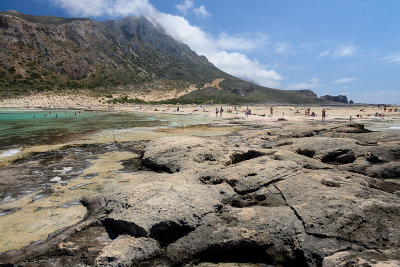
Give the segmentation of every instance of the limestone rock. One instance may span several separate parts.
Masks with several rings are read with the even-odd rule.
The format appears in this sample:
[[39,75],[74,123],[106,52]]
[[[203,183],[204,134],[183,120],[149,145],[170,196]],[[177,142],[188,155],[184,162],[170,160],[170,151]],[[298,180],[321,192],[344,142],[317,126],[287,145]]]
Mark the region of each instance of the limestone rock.
[[[400,260],[400,184],[396,182],[399,168],[399,147],[400,135],[387,141],[373,142],[374,133],[334,132],[331,127],[320,127],[294,130],[285,136],[281,129],[273,129],[259,138],[248,133],[235,135],[236,141],[231,138],[170,137],[149,142],[143,150],[143,162],[150,169],[137,171],[145,174],[139,179],[134,179],[114,191],[81,200],[89,210],[84,221],[93,221],[73,231],[67,230],[38,245],[34,245],[21,250],[0,254],[0,262],[23,265],[28,262],[33,266],[40,266],[40,258],[57,265],[82,264],[104,266],[206,266],[210,263],[217,265],[230,263],[234,266],[239,263],[280,266],[397,266]],[[259,144],[276,135],[272,149],[249,147]],[[93,229],[103,237],[90,243],[87,234]]]
[[99,255],[96,259],[95,265],[101,267],[105,266],[109,267],[116,266],[120,267],[125,266],[131,266],[147,260],[152,257],[156,256],[159,252],[160,248],[158,242],[150,238],[136,238],[129,236],[124,235],[120,235],[102,250]]
[[202,166],[220,164],[231,161],[229,157],[231,149],[226,146],[218,144],[214,141],[196,137],[182,137],[178,138],[174,137],[166,137],[151,142],[147,145],[144,151],[143,161],[144,165],[154,170],[171,172],[178,172],[182,170],[191,168],[195,166]]
[[[366,250],[361,252],[347,251],[338,252],[324,259],[323,264],[324,267],[337,267],[352,266],[373,266],[396,267],[400,265],[399,251],[391,250]],[[398,259],[391,259],[396,258]]]
[[[397,195],[384,192],[369,187],[362,177],[355,176],[348,176],[338,173],[333,174],[328,171],[309,171],[311,172],[295,176],[280,182],[276,186],[281,192],[287,202],[296,212],[300,220],[304,223],[305,231],[308,234],[324,237],[333,237],[351,242],[364,247],[374,247],[382,249],[386,247],[400,247],[400,231],[396,225],[400,224],[400,217],[396,214],[400,214],[400,200]],[[326,181],[331,181],[331,183],[326,183]]]
[[170,243],[196,228],[201,222],[203,217],[207,214],[215,212],[222,206],[222,202],[232,196],[233,192],[232,188],[225,183],[213,186],[197,184],[179,179],[172,178],[165,181],[160,181],[134,186],[128,186],[109,195],[104,196],[104,203],[106,203],[103,209],[108,216],[103,220],[107,228],[119,234],[128,234],[139,237],[149,236],[157,240],[162,243]]
[[167,251],[167,255],[172,259],[172,264],[182,262],[186,262],[194,259],[198,261],[226,262],[228,260],[242,262],[261,262],[280,265],[285,263],[290,264],[303,263],[304,259],[294,253],[299,244],[296,236],[302,232],[302,225],[293,212],[288,206],[268,208],[266,207],[253,207],[238,209],[232,208],[222,213],[216,224],[212,225],[205,225],[201,226],[176,242],[168,246]]

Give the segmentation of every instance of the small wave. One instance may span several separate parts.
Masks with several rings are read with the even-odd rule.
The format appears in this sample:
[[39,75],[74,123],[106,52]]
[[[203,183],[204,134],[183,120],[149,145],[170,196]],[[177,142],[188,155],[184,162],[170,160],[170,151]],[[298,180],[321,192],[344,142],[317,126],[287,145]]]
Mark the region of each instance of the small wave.
[[172,122],[168,125],[172,127],[177,127],[181,126],[181,124],[176,122]]
[[18,153],[23,149],[21,148],[14,148],[16,149],[11,149],[0,152],[0,158],[3,157],[7,157],[12,156]]
[[160,119],[158,119],[153,117],[149,117],[145,119],[148,121],[156,121]]
[[400,126],[391,126],[393,127],[389,127],[389,129],[400,129]]

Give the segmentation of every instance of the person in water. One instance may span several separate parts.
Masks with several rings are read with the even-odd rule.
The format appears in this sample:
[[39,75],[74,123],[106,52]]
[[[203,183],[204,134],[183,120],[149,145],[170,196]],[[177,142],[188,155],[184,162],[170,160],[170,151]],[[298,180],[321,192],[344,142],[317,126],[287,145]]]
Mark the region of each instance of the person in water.
[[324,108],[322,111],[322,121],[325,121],[326,114],[326,110]]
[[223,109],[224,108],[220,107],[220,115],[222,118]]
[[216,117],[217,117],[219,112],[218,108],[217,107],[215,113],[216,111]]

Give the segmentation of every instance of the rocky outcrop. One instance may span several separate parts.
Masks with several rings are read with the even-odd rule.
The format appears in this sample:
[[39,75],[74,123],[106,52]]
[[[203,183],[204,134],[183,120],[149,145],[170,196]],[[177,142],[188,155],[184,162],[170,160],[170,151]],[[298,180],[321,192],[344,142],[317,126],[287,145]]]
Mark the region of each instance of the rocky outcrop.
[[[375,139],[376,132],[342,130],[353,127],[346,125],[310,125],[301,127],[286,122],[279,127],[266,129],[247,129],[227,138],[173,137],[163,138],[147,143],[142,152],[142,168],[147,178],[137,182],[128,183],[113,192],[82,200],[89,210],[85,220],[73,228],[50,238],[46,242],[17,251],[9,251],[0,255],[0,263],[24,264],[29,261],[30,266],[39,266],[42,259],[62,265],[82,263],[85,250],[75,235],[94,229],[108,235],[101,244],[87,243],[95,252],[84,263],[99,266],[212,266],[219,263],[244,263],[280,266],[358,266],[378,264],[396,266],[400,260],[400,186],[398,182],[399,150],[400,133],[395,131],[390,132],[391,139]],[[264,147],[268,140],[270,148]],[[63,250],[62,262],[59,258]]]
[[306,97],[317,98],[317,93],[316,95],[313,91],[309,90],[298,90],[299,93],[308,96]]
[[346,104],[348,103],[348,101],[347,96],[343,95],[334,96],[330,95],[324,95],[326,96],[322,96],[319,98],[330,101],[335,102]]
[[129,266],[138,264],[154,257],[159,253],[160,249],[158,242],[153,239],[149,238],[136,238],[129,236],[124,235],[120,235],[108,245],[104,247],[100,254],[96,259],[95,266]]
[[184,137],[179,139],[172,137],[165,137],[149,143],[143,155],[143,162],[146,167],[156,171],[166,171],[172,173],[191,168],[211,165],[228,163],[230,161],[229,154],[232,148],[212,140],[205,140],[204,138],[192,137]]

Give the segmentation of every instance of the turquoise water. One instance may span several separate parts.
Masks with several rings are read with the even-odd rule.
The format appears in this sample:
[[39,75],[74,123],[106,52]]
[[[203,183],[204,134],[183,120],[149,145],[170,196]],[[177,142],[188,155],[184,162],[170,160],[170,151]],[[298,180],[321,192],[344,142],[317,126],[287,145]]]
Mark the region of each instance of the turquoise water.
[[0,153],[17,152],[18,149],[28,146],[59,143],[69,138],[94,132],[103,130],[118,129],[128,129],[138,127],[173,127],[204,122],[204,117],[184,115],[156,114],[152,114],[104,112],[91,112],[64,110],[41,111],[23,110],[12,110],[0,109]]
[[400,130],[400,121],[398,120],[386,121],[388,120],[381,120],[377,119],[379,120],[375,120],[368,122],[366,122],[364,123],[366,128],[373,131],[393,130]]

